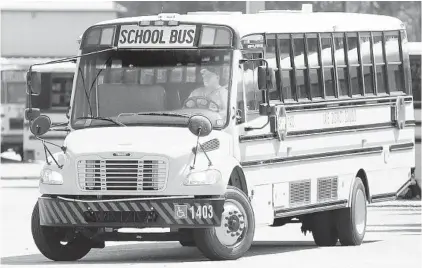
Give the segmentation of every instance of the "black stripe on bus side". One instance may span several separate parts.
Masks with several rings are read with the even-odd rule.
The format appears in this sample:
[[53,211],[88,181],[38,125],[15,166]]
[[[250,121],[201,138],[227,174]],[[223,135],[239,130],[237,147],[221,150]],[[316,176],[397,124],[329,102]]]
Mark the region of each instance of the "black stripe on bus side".
[[372,203],[374,203],[378,201],[381,201],[385,199],[395,199],[396,197],[396,193],[385,193],[387,194],[382,194],[372,195],[371,200]]
[[[47,140],[64,140],[65,138],[65,136],[43,136],[39,138],[42,138],[40,139]],[[29,136],[29,140],[38,140],[34,135],[30,135],[32,136]]]
[[407,142],[409,143],[405,143],[390,145],[389,150],[390,152],[395,151],[406,150],[413,149],[414,145],[414,143],[412,142]]
[[333,201],[316,204],[302,206],[298,207],[283,209],[278,209],[274,211],[274,213],[277,217],[277,214],[282,214],[298,211],[304,210],[321,208],[327,206],[342,205],[346,205],[348,201],[346,200],[340,200],[336,201]]
[[[388,122],[386,123],[381,123],[362,125],[339,127],[320,129],[315,129],[300,131],[292,131],[287,133],[287,138],[308,135],[320,134],[324,134],[348,131],[356,131],[373,130],[383,128],[392,128],[394,127],[393,123]],[[276,139],[276,135],[271,133],[267,133],[269,134],[253,135],[249,136],[245,135],[241,135],[239,138],[239,142],[255,141],[272,139]],[[415,120],[406,121],[406,126],[414,126]]]
[[383,146],[378,146],[374,147],[362,148],[356,149],[352,149],[339,151],[335,151],[320,153],[300,155],[287,157],[275,158],[263,160],[258,160],[241,162],[242,167],[248,167],[264,165],[273,164],[277,164],[296,161],[307,160],[317,159],[322,158],[326,158],[338,156],[342,156],[362,154],[372,154],[379,153],[383,151]]
[[[305,103],[283,103],[287,111],[306,110],[310,109],[333,108],[339,107],[344,108],[349,108],[347,106],[351,107],[372,104],[384,104],[395,103],[397,99],[396,97],[383,97],[379,98],[366,98],[361,100],[357,99],[351,100],[335,100],[329,101],[325,100],[321,100],[321,102]],[[409,103],[412,102],[412,97],[409,96],[404,98],[405,103]]]

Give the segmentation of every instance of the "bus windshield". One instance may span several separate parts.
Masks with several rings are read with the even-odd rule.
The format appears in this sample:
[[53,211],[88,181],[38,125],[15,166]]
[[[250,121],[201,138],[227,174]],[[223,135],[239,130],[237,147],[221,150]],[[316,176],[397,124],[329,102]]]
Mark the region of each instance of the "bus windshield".
[[73,112],[71,122],[73,128],[77,129],[94,126],[106,126],[112,124],[110,120],[91,120],[86,117],[93,117],[110,118],[127,126],[136,125],[185,125],[189,116],[195,114],[201,114],[209,118],[215,128],[221,128],[225,125],[227,118],[228,93],[231,69],[232,50],[228,49],[176,49],[172,50],[124,50],[100,52],[82,57],[77,72],[77,79],[72,108]]

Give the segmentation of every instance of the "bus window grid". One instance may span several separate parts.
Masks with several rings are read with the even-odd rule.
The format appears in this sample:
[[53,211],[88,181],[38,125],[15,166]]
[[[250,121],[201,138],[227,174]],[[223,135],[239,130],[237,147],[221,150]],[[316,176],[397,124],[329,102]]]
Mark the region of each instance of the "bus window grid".
[[[294,56],[296,54],[294,40],[299,34],[274,34],[276,38],[276,62],[277,66],[282,65],[280,61],[281,49],[279,42],[281,36],[289,35],[289,50],[291,68],[282,68],[276,77],[276,84],[281,94],[277,100],[288,103],[292,101],[298,102],[317,100],[312,95],[312,83],[310,83],[310,74],[311,70],[319,70],[319,88],[322,89],[322,99],[327,100],[335,98],[344,98],[346,94],[340,94],[340,84],[338,72],[340,68],[347,69],[347,77],[344,78],[347,88],[349,97],[390,95],[389,87],[394,83],[388,80],[393,74],[388,72],[390,66],[398,65],[400,77],[404,86],[407,78],[404,75],[402,41],[403,31],[396,31],[389,31],[389,35],[398,36],[398,44],[400,61],[388,62],[386,52],[385,32],[381,32],[382,36],[382,51],[384,62],[378,63],[375,60],[374,47],[374,32],[330,33],[326,34],[316,33],[318,41],[318,58],[319,66],[309,66],[309,60],[308,45],[306,44],[304,53],[305,57],[305,68],[296,68]],[[321,35],[327,39],[328,34],[331,41],[330,49],[331,51],[331,65],[323,65],[323,61],[321,53],[322,49]],[[358,40],[356,50],[357,48],[358,63],[350,64],[349,57],[349,42],[348,37],[354,37]],[[327,96],[325,83],[320,83],[325,80],[324,68],[330,69],[333,79],[334,97]],[[369,42],[369,63],[362,62],[361,37],[367,38]],[[301,98],[300,91],[297,86],[297,71],[304,71],[304,85],[306,88],[306,98]],[[380,78],[384,77],[385,92],[379,92],[378,73],[376,69],[384,67],[384,74]],[[283,72],[289,72],[290,84],[289,89],[293,91],[293,99],[286,94]],[[345,56],[344,60],[345,64],[337,64],[336,51],[343,48]],[[343,46],[337,49],[335,39],[339,34],[343,36]],[[358,94],[353,94],[353,79],[357,80],[358,85],[356,85],[359,90]],[[351,68],[359,68],[355,78],[351,78]],[[304,34],[303,42],[307,43],[309,36],[313,33]],[[408,85],[402,88],[403,92],[408,92]],[[370,93],[367,89],[371,89]]]

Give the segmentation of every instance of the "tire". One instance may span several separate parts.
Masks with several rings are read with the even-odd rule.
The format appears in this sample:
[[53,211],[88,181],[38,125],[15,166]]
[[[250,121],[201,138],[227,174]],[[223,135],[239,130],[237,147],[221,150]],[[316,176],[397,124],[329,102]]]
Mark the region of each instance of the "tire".
[[[221,227],[216,227],[200,229],[194,229],[193,233],[195,242],[199,250],[210,260],[234,260],[240,258],[248,251],[252,244],[255,231],[255,220],[253,210],[247,196],[240,190],[232,186],[228,186],[225,196],[224,211],[222,215],[221,223]],[[230,235],[228,235],[228,231],[231,231]]]
[[341,245],[346,246],[353,246],[360,245],[362,242],[365,234],[367,217],[367,208],[366,193],[364,185],[359,177],[356,177],[353,186],[351,200],[351,207],[338,210],[337,213],[337,228]]
[[332,211],[323,212],[317,213],[312,216],[312,233],[314,240],[315,244],[322,247],[335,246],[338,240],[338,234],[336,226],[335,217],[333,217]]
[[180,229],[179,232],[181,236],[179,243],[184,247],[192,247],[196,246],[193,235],[193,230],[191,229]]
[[74,261],[80,259],[89,253],[91,249],[90,243],[89,239],[79,235],[65,245],[61,244],[60,241],[63,237],[63,233],[64,228],[62,229],[51,227],[41,226],[40,223],[39,211],[38,202],[37,202],[33,210],[31,222],[32,235],[35,243],[37,247],[44,256],[51,260],[58,261]]

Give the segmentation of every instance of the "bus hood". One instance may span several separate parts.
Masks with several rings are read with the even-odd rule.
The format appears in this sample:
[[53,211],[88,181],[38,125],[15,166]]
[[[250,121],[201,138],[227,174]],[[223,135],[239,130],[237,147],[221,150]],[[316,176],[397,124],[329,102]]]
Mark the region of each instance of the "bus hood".
[[[192,134],[188,128],[174,127],[108,127],[106,128],[93,128],[78,130],[69,133],[65,140],[64,145],[71,154],[77,155],[85,155],[120,152],[128,152],[141,153],[145,155],[160,155],[175,158],[181,155],[192,152],[192,148],[196,146],[197,137]],[[199,138],[200,144],[213,139],[218,139],[220,144],[220,149],[224,143],[228,149],[229,138],[228,134],[221,131],[214,130],[208,136]]]

